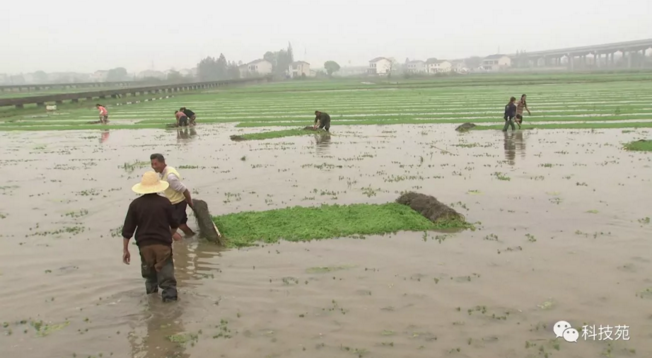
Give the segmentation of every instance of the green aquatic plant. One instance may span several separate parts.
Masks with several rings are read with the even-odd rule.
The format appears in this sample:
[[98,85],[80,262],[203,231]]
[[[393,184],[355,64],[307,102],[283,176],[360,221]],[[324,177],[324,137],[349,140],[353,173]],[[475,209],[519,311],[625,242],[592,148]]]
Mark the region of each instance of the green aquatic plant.
[[237,213],[214,217],[214,221],[220,231],[226,239],[228,245],[233,247],[254,245],[258,241],[272,243],[280,240],[295,241],[308,241],[318,239],[323,239],[347,237],[355,235],[369,235],[393,233],[400,231],[423,231],[432,230],[473,228],[471,224],[457,220],[432,222],[407,206],[396,203],[381,204],[325,205],[315,207],[294,207],[265,211]]

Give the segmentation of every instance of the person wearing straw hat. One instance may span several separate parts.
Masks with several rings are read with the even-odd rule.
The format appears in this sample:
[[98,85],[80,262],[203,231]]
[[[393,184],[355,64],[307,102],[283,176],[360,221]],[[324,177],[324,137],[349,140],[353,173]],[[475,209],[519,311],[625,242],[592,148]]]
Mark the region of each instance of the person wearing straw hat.
[[141,182],[131,187],[134,192],[142,195],[131,202],[128,209],[122,230],[123,242],[123,263],[130,265],[129,241],[135,234],[135,238],[141,258],[141,269],[142,277],[146,279],[146,290],[147,294],[157,293],[159,286],[162,290],[162,298],[164,302],[177,300],[177,284],[174,274],[174,266],[172,250],[173,235],[175,240],[182,239],[176,232],[179,226],[172,204],[167,198],[157,194],[166,190],[169,186],[168,182],[161,181],[157,173],[151,171],[143,174]]

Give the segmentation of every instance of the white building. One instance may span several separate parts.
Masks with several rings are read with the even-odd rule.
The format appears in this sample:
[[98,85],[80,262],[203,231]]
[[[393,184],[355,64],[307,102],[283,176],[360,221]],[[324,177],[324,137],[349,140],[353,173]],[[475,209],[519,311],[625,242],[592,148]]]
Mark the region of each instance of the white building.
[[438,60],[434,58],[426,60],[426,72],[429,74],[446,73],[451,72],[452,66],[451,62],[444,60]]
[[426,71],[426,63],[423,61],[419,60],[416,60],[412,61],[408,61],[406,64],[406,72],[411,73],[417,74],[420,73],[425,73]]
[[496,55],[492,55],[485,58],[482,62],[482,68],[487,71],[498,71],[507,68],[511,66],[511,58],[505,55],[497,54]]
[[392,65],[391,61],[387,58],[383,57],[379,57],[371,60],[369,63],[368,73],[376,75],[385,75],[389,73],[391,69]]
[[263,59],[259,59],[243,65],[239,66],[241,78],[244,78],[254,76],[262,76],[271,74],[273,70],[273,66],[271,62]]
[[456,72],[457,73],[465,73],[469,72],[469,70],[464,60],[453,60],[452,62],[451,60],[452,67],[452,71]]
[[297,61],[290,64],[289,69],[289,75],[291,78],[300,77],[310,77],[312,76],[310,68],[310,64],[304,61]]

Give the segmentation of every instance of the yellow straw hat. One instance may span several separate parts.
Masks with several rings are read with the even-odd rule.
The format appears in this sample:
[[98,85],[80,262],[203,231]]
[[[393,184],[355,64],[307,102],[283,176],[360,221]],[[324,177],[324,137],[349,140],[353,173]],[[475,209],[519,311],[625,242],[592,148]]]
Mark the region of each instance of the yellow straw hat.
[[166,190],[169,186],[169,183],[160,181],[159,177],[154,171],[150,171],[143,174],[141,182],[133,186],[132,189],[135,193],[140,194],[152,194],[162,192]]

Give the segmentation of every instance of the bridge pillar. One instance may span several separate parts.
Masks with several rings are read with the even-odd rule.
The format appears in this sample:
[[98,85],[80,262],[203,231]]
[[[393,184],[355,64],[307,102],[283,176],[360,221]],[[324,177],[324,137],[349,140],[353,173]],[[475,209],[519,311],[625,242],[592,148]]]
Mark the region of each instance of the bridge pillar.
[[63,101],[61,100],[57,100],[54,102],[58,105],[64,104],[63,103]]
[[71,103],[77,103],[80,101],[77,99],[73,99],[72,98]]
[[22,104],[19,104],[15,105],[15,108],[18,109],[23,109],[24,107],[24,105]]
[[38,104],[37,102],[37,107],[45,107],[45,103],[41,102],[39,102]]
[[623,52],[624,56],[626,53],[627,58],[628,68],[632,68],[632,61],[633,53],[635,52],[629,51],[625,52]]

